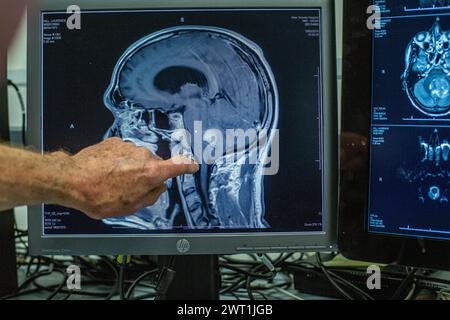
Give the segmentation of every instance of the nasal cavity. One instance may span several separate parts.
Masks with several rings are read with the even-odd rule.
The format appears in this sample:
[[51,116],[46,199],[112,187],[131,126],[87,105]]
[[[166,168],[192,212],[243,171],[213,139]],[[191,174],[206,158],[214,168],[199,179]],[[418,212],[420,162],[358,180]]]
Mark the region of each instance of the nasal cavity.
[[150,116],[148,111],[144,111],[142,114],[142,119],[148,126],[150,123]]
[[207,89],[207,79],[204,74],[199,71],[189,67],[181,66],[173,66],[163,70],[156,76],[154,80],[154,84],[156,88],[162,91],[168,92],[172,94],[179,93],[184,84],[196,84],[199,88]]
[[155,115],[154,113],[155,119],[155,127],[161,129],[165,130],[169,130],[170,128],[169,120],[168,115],[158,110],[155,110]]

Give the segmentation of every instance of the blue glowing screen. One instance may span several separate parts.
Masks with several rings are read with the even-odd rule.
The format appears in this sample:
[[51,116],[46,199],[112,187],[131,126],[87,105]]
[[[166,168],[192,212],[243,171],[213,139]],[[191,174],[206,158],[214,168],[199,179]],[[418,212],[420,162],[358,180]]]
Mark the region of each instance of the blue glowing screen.
[[374,30],[373,47],[373,94],[371,140],[370,204],[367,224],[369,232],[405,236],[444,239],[450,239],[450,27],[450,1],[440,0],[417,0],[413,1],[381,0],[374,3],[381,9],[381,21],[380,28]]
[[322,89],[321,10],[316,8],[305,9],[209,10],[170,10],[82,11],[80,30],[67,28],[68,13],[47,12],[42,15],[43,77],[43,151],[53,151],[63,148],[73,153],[110,137],[119,137],[166,159],[175,151],[200,161],[200,171],[194,175],[186,175],[166,182],[167,190],[154,206],[141,209],[132,216],[95,221],[74,210],[49,204],[43,206],[43,235],[142,234],[165,233],[262,231],[267,232],[320,232],[324,231],[323,192]]

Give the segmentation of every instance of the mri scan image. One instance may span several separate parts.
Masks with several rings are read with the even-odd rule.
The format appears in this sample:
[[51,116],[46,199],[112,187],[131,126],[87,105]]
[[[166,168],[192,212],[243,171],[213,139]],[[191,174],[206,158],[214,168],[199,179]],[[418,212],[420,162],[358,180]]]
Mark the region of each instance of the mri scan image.
[[404,89],[409,99],[414,107],[425,115],[433,117],[443,117],[450,114],[450,31],[446,31],[441,28],[441,23],[438,17],[430,30],[417,33],[411,41],[406,49],[405,62],[405,70],[402,77]]
[[[203,131],[211,129],[224,134],[227,129],[253,129],[257,131],[276,129],[278,118],[278,98],[277,87],[271,69],[258,45],[241,35],[232,31],[214,27],[184,26],[160,30],[141,39],[128,48],[119,59],[113,71],[112,79],[104,97],[105,104],[114,117],[114,122],[104,138],[117,137],[143,147],[163,158],[170,157],[175,146],[179,146],[180,142],[173,133],[182,129],[194,136],[196,132],[195,122],[201,121]],[[107,219],[103,223],[114,226],[136,228],[142,230],[163,230],[181,226],[191,229],[229,228],[238,229],[262,229],[271,227],[265,220],[263,161],[270,151],[270,142],[256,154],[257,141],[249,139],[243,148],[233,148],[200,163],[200,171],[194,175],[186,175],[166,182],[168,189],[154,206],[143,209],[130,217]],[[195,153],[191,144],[187,143],[183,145],[183,155],[195,158]],[[258,160],[254,165],[246,160],[257,155]]]
[[438,203],[443,204],[449,202],[450,170],[449,166],[450,148],[449,140],[445,139],[441,140],[437,129],[435,129],[428,141],[419,136],[420,156],[420,160],[418,164],[414,169],[410,170],[401,169],[402,178],[409,183],[417,185],[418,191],[418,196],[421,203]]
[[421,8],[436,7],[440,7],[449,6],[450,4],[450,0],[419,0],[419,5]]

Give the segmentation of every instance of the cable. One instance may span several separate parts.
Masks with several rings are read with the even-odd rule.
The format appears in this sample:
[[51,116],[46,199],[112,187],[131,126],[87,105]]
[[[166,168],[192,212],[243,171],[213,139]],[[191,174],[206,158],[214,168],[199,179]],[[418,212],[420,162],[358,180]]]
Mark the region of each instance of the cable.
[[450,300],[450,288],[446,288],[448,289],[441,289],[438,293],[438,300],[446,300],[446,301]]
[[[158,269],[154,269],[154,270],[149,271],[142,274],[131,284],[125,296],[125,300],[129,300],[131,297],[135,288],[139,285],[141,281],[142,281],[149,276],[154,274],[158,273],[159,270]],[[153,287],[156,288],[156,286]]]
[[[19,288],[15,293],[1,298],[2,299],[13,299],[30,293],[39,292],[49,292],[49,299],[55,299],[60,294],[66,295],[61,299],[67,299],[73,295],[111,299],[119,291],[119,273],[109,257],[70,257],[61,259],[57,259],[53,257],[37,257],[33,258],[25,256],[19,264],[28,271],[28,275]],[[83,281],[83,286],[94,286],[96,287],[104,285],[112,288],[107,291],[77,290],[72,291],[64,288],[64,284],[67,280],[60,283],[49,285],[40,284],[37,280],[51,275],[57,272],[65,276],[67,267],[73,264],[78,265],[82,271]],[[151,261],[137,259],[136,261],[130,261],[127,271],[132,277],[137,273],[136,277],[140,276],[149,266],[155,263]],[[139,285],[145,288],[149,288],[154,289],[154,285],[138,282],[133,287]],[[128,281],[124,279],[123,284],[133,284],[133,281]],[[154,293],[146,295],[154,298]],[[135,299],[140,299],[145,297],[140,296]]]
[[407,273],[407,274],[405,278],[399,286],[391,298],[391,300],[396,300],[400,299],[401,295],[403,295],[405,291],[406,288],[414,277],[416,272],[417,272],[417,269],[413,268]]
[[[251,284],[253,280],[253,278],[250,274],[247,278],[246,282],[246,286],[249,299],[251,300],[255,300],[252,289]],[[259,269],[263,269],[261,268],[266,266],[263,265],[259,265],[254,268],[251,273],[256,273]],[[271,273],[273,274],[272,271]]]
[[358,287],[349,281],[346,280],[332,271],[328,270],[329,274],[333,277],[339,280],[343,284],[357,293],[362,297],[367,300],[375,300],[373,297]]
[[66,285],[68,277],[67,274],[62,281],[51,294],[47,298],[47,300],[51,300],[63,289],[64,285]]
[[[21,283],[20,288],[13,294],[0,299],[13,299],[33,293],[42,293],[44,298],[51,299],[68,299],[72,296],[111,299],[122,291],[122,295],[125,300],[164,299],[166,295],[174,276],[174,269],[164,276],[164,269],[172,269],[175,265],[175,256],[169,259],[166,267],[162,269],[152,260],[147,257],[133,257],[121,275],[119,267],[113,261],[113,257],[100,257],[96,256],[80,257],[48,257],[44,256],[32,258],[22,253],[18,260],[18,264],[24,273],[28,270],[28,275]],[[264,264],[254,255],[249,255],[250,259],[243,256],[248,260],[235,256],[220,256],[220,263],[222,284],[220,292],[222,296],[233,297],[233,299],[278,299],[283,296],[298,297],[292,289],[292,271],[306,272],[330,281],[328,276],[344,291],[353,299],[373,299],[369,294],[348,280],[344,272],[359,271],[364,270],[359,268],[334,268],[326,267],[322,264],[299,259],[297,255],[283,253],[272,258],[267,254],[268,263]],[[423,280],[448,284],[450,281],[423,275],[416,272],[413,277],[410,273],[414,270],[408,269],[408,276],[404,272],[388,271],[383,271],[383,275],[404,279],[398,289],[397,297],[412,299],[417,291],[421,289]],[[73,264],[78,265],[82,271],[83,290],[77,290],[71,291],[64,287],[64,281],[46,285],[50,278],[46,276],[58,274],[66,276],[66,268]],[[21,237],[26,235],[25,231],[16,229],[16,243],[18,248],[22,248]],[[267,265],[273,265],[272,272],[268,271]],[[440,297],[449,297],[444,292]],[[310,258],[311,254],[300,258]]]
[[8,79],[8,86],[11,86],[15,91],[19,101],[21,109],[22,115],[22,130],[21,128],[22,134],[22,142],[23,146],[26,146],[26,110],[24,100],[21,92],[19,88],[12,80]]
[[121,265],[119,267],[119,276],[118,280],[119,286],[119,292],[120,300],[125,300],[125,289],[124,278],[125,266]]
[[[326,275],[321,268],[316,265],[309,262],[304,261],[300,263],[290,263],[286,264],[287,270],[292,269],[309,273],[313,273],[315,275],[320,277],[324,277],[328,279]],[[334,277],[335,282],[351,290],[359,295],[362,299],[369,300],[374,300],[374,298],[364,291],[351,283],[350,281],[346,280],[342,277],[333,272],[330,268],[325,269],[327,270],[329,276]]]
[[295,300],[304,300],[304,299],[299,297],[296,295],[284,289],[280,288],[279,289],[278,287],[274,289],[294,299]]
[[171,283],[172,283],[176,273],[174,269],[175,264],[176,256],[170,256],[168,265],[162,268],[158,281],[156,288],[156,295],[155,300],[161,300],[165,299],[168,290],[169,290]]
[[24,280],[23,283],[19,285],[15,293],[4,297],[0,297],[0,300],[5,300],[13,298],[18,296],[21,295],[21,291],[27,287],[35,280],[41,277],[47,276],[53,273],[54,269],[52,264],[49,269],[34,274]]
[[417,286],[418,285],[414,282],[412,287],[410,291],[404,300],[408,301],[412,299],[414,297],[416,290]]
[[156,300],[156,295],[153,293],[147,293],[149,294],[145,294],[137,297],[132,300],[142,300],[151,298],[155,298],[153,299]]
[[[26,272],[26,276],[29,277],[38,272],[40,272],[39,271],[41,267],[41,261],[39,256],[35,257],[31,257],[31,258],[27,266]],[[35,259],[37,259],[37,263],[33,272],[31,270],[34,263],[33,263]]]
[[321,258],[320,253],[316,253],[316,259],[319,266],[322,271],[330,283],[335,287],[337,291],[343,295],[346,299],[350,300],[354,300],[352,296],[350,295],[342,288],[336,282],[330,275],[325,267],[322,262]]
[[[269,274],[259,274],[252,271],[247,271],[243,269],[230,265],[223,264],[219,264],[220,267],[223,268],[227,269],[232,270],[234,271],[250,277],[268,279],[272,279],[274,275],[273,274],[271,271]],[[256,267],[260,267],[263,265],[259,265]]]
[[33,289],[25,290],[17,293],[11,294],[6,296],[0,297],[0,301],[3,300],[8,300],[20,297],[26,295],[34,293],[41,291],[41,289],[35,288]]
[[106,297],[105,300],[111,300],[112,298],[117,292],[119,285],[119,272],[118,272],[116,267],[106,258],[104,256],[103,260],[111,269],[112,270],[113,270],[115,277],[116,280],[113,287],[110,292]]

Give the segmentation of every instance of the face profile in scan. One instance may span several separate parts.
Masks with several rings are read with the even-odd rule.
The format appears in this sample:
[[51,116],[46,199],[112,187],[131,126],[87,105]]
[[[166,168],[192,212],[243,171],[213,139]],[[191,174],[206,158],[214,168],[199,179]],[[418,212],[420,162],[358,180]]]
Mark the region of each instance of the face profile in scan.
[[[128,48],[118,61],[114,69],[112,79],[104,97],[105,104],[116,119],[104,138],[117,137],[145,148],[164,159],[174,154],[174,150],[197,160],[200,164],[200,171],[194,175],[185,175],[166,182],[168,188],[155,205],[143,209],[129,217],[105,219],[106,224],[121,227],[128,227],[144,230],[165,230],[180,226],[189,229],[262,229],[271,227],[265,219],[264,188],[264,170],[274,137],[270,130],[276,129],[278,124],[278,93],[273,74],[259,46],[239,34],[225,29],[201,26],[182,26],[162,30],[144,37]],[[231,143],[230,128],[235,133],[246,133],[244,143]],[[261,144],[261,133],[265,133],[265,143]],[[222,141],[217,141],[218,136],[227,137]],[[196,139],[199,134],[202,138],[200,143]]]
[[429,31],[423,31],[416,34],[407,47],[405,58],[405,70],[403,74],[403,87],[407,94],[409,99],[414,107],[425,115],[433,117],[443,117],[450,114],[450,31],[444,31],[441,27],[440,21],[438,18]]

